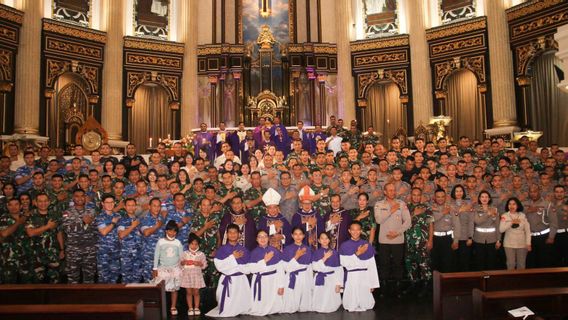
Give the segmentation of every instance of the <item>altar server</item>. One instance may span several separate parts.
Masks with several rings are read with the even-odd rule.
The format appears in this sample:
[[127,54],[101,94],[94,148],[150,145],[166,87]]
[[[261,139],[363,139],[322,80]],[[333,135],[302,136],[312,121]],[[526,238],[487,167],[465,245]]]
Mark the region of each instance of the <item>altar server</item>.
[[326,313],[335,312],[342,304],[340,292],[343,285],[343,279],[344,275],[343,268],[340,264],[340,260],[338,252],[330,247],[331,243],[331,236],[326,232],[322,232],[319,237],[318,241],[321,247],[315,251],[312,257],[312,266],[315,277],[313,292],[313,301],[318,301],[313,303],[313,311],[317,312]]
[[221,274],[216,293],[216,297],[219,305],[205,315],[212,317],[234,317],[242,314],[246,314],[250,311],[252,300],[252,296],[249,282],[245,274],[249,272],[247,266],[250,256],[248,250],[242,245],[238,243],[240,234],[240,230],[238,226],[230,223],[227,227],[227,244],[221,246],[216,252],[214,260],[215,267]]
[[250,257],[249,270],[252,275],[252,295],[253,299],[251,309],[249,313],[256,316],[264,316],[281,312],[283,305],[283,297],[286,280],[286,276],[284,270],[284,262],[282,261],[281,252],[275,248],[269,245],[269,236],[267,232],[260,229],[257,233],[257,239],[258,247],[253,250]]
[[362,225],[357,221],[353,221],[349,228],[351,239],[344,242],[341,246],[339,251],[341,264],[345,269],[346,274],[345,279],[343,299],[343,305],[344,309],[351,312],[356,311],[364,311],[372,309],[375,303],[372,292],[374,289],[379,287],[379,278],[374,257],[375,251],[373,247],[368,241],[361,239]]
[[293,243],[285,248],[283,254],[286,263],[287,285],[284,291],[284,307],[282,312],[287,313],[304,312],[311,311],[312,305],[312,291],[313,275],[311,265],[311,260],[312,252],[310,248],[303,243],[306,234],[302,228],[294,227],[292,233]]

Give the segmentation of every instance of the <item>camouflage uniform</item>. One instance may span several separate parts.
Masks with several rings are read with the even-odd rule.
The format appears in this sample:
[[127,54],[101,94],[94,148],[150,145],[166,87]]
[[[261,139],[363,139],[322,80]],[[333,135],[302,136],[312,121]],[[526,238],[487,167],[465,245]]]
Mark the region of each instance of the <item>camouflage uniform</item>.
[[60,261],[59,257],[60,249],[57,238],[57,234],[61,231],[59,225],[63,219],[60,212],[49,210],[45,215],[39,213],[36,208],[32,213],[26,224],[26,228],[38,228],[47,224],[50,219],[58,224],[58,227],[48,230],[37,236],[32,237],[29,255],[27,258],[31,261],[33,272],[31,281],[39,283],[43,283],[47,281],[51,283],[56,283],[60,282]]
[[[175,210],[177,208],[173,207],[168,210],[168,220],[174,220],[178,225],[181,223],[184,225],[179,228],[176,238],[181,242],[184,249],[187,248],[188,242],[188,238],[190,231],[191,227],[191,223],[193,215],[192,211],[188,209],[185,209],[181,211]],[[190,218],[188,223],[184,223],[183,218]]]
[[[264,215],[265,211],[265,206],[263,202],[262,201],[253,207],[248,210],[249,213],[252,217],[255,223],[255,225],[257,225],[261,216]],[[260,191],[253,187],[250,187],[245,193],[243,199],[245,202],[248,201],[255,200],[262,196],[266,192],[267,188],[261,188],[261,190]]]
[[[142,235],[140,229],[141,224],[140,224],[132,230],[127,236],[120,240],[121,249],[120,250],[120,272],[122,276],[122,283],[136,283],[140,282],[142,270],[141,268],[142,264],[141,256],[142,250]],[[133,222],[138,218],[136,217],[130,217],[129,215],[125,215],[119,222],[117,225],[117,231],[123,231],[131,226]]]
[[[57,191],[50,188],[45,190],[45,191],[49,198],[50,202],[50,209],[52,209],[59,212],[63,212],[69,208],[69,203],[71,200],[71,194],[66,190],[62,188],[63,189],[57,190]],[[64,193],[68,195],[67,196],[65,200],[61,201],[58,198],[59,195]]]
[[329,189],[327,195],[325,196],[322,195],[318,200],[313,202],[313,207],[319,215],[323,218],[330,209],[330,204],[331,199],[330,197],[333,193],[330,187],[324,184],[317,186],[313,184],[312,183],[311,187],[315,194],[317,195],[321,193],[324,189]]
[[158,220],[162,220],[163,224],[162,227],[152,234],[148,236],[143,236],[143,241],[141,257],[142,259],[142,274],[144,281],[149,282],[152,278],[152,273],[154,254],[156,246],[158,240],[164,236],[165,225],[168,219],[164,219],[161,214],[154,216],[148,212],[141,221],[140,228],[142,232],[147,229],[153,227],[157,224]]
[[[23,225],[18,227],[16,231],[6,238],[0,240],[0,283],[5,284],[13,284],[24,281],[26,277],[26,275],[29,276],[29,266],[28,261],[25,256],[26,246],[29,251],[29,238],[26,234]],[[8,213],[6,213],[0,217],[0,230],[4,230],[13,225],[17,221]]]
[[69,283],[80,283],[80,275],[83,274],[83,283],[94,283],[96,271],[97,260],[97,241],[98,231],[94,221],[88,225],[83,222],[83,218],[87,215],[95,216],[95,210],[87,208],[79,209],[74,206],[63,213],[62,222],[61,227],[65,235],[65,243],[66,263],[65,268]]
[[[120,259],[118,232],[116,226],[105,236],[104,236],[99,232],[97,255],[98,283],[116,283],[120,273]],[[97,229],[105,228],[111,223],[113,218],[120,217],[120,214],[114,212],[110,213],[103,211],[96,217],[95,222]]]

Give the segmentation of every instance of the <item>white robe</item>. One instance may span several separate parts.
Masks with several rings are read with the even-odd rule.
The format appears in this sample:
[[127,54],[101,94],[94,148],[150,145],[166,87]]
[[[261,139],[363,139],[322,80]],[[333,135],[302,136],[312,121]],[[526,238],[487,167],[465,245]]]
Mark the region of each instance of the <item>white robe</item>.
[[[219,305],[205,315],[211,317],[234,317],[243,314],[248,314],[252,303],[252,295],[250,285],[246,275],[248,273],[248,266],[238,264],[238,263],[233,255],[230,255],[223,260],[215,258],[214,261],[216,268],[222,274],[216,292],[216,298],[219,304]],[[228,275],[240,272],[244,275],[232,276],[229,286],[228,294],[225,298],[224,310],[220,314],[220,305],[224,286],[222,284],[227,275]]]
[[325,282],[323,286],[315,286],[315,277],[314,275],[313,300],[314,302],[312,307],[313,311],[323,313],[329,313],[337,311],[342,303],[341,294],[336,291],[336,285],[343,286],[343,267],[329,267],[324,264],[323,260],[312,262],[312,267],[314,272],[334,272],[325,277]]
[[[281,261],[273,265],[267,266],[263,258],[255,263],[249,263],[249,270],[251,274],[253,274],[251,285],[252,286],[251,290],[252,304],[249,314],[257,316],[263,316],[271,314],[280,313],[283,307],[283,296],[278,295],[278,289],[286,287],[286,275],[284,271],[284,266],[285,262]],[[257,273],[264,273],[271,272],[276,270],[276,274],[267,275],[263,275],[261,279],[261,301],[258,300],[258,291],[256,299],[254,296],[254,285],[258,276]]]
[[[361,260],[355,254],[348,256],[344,255],[340,255],[340,259],[341,265],[345,268],[348,273],[343,295],[343,306],[345,310],[353,312],[354,311],[364,311],[372,309],[374,307],[375,301],[370,289],[375,288],[379,288],[379,281],[375,259]],[[362,271],[348,272],[348,270],[360,269],[361,268],[366,268],[366,271]]]
[[[289,262],[285,263],[286,276],[286,282],[284,292],[284,306],[282,312],[284,313],[307,312],[312,310],[312,298],[313,276],[313,272],[310,265],[299,264],[295,259],[291,259]],[[289,286],[290,273],[297,270],[304,269],[302,268],[307,268],[307,270],[301,272],[297,275],[294,289],[290,289]]]

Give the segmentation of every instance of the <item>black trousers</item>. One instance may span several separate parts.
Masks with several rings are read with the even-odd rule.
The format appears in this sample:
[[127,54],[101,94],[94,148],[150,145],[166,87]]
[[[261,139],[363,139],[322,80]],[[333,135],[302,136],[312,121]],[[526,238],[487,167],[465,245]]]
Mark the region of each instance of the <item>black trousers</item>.
[[561,267],[568,267],[568,232],[563,232],[565,233],[557,233],[555,239],[555,244],[557,260],[557,265]]
[[554,263],[554,246],[550,244],[545,244],[550,234],[546,234],[538,236],[532,236],[531,241],[532,251],[528,253],[527,258],[527,268],[544,268],[553,267]]
[[489,243],[483,244],[474,242],[474,254],[476,265],[476,270],[480,271],[487,270],[493,270],[497,269],[497,263],[498,251],[495,247],[495,243]]
[[378,248],[379,276],[381,281],[394,280],[401,280],[403,276],[404,269],[403,260],[404,248],[404,244],[385,244],[379,243]]
[[451,272],[455,272],[455,257],[456,253],[451,247],[453,240],[452,236],[433,236],[433,247],[431,252],[432,270],[436,270],[443,273]]
[[460,240],[459,242],[459,246],[457,252],[457,264],[456,262],[457,270],[458,272],[462,272],[471,271],[472,246],[467,246],[467,241],[465,240]]

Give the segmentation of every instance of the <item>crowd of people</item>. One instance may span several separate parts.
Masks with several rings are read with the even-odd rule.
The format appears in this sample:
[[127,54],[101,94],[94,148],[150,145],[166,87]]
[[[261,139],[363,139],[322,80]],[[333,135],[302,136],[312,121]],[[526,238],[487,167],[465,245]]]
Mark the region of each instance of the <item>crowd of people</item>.
[[131,143],[122,157],[113,156],[111,147],[106,143],[87,157],[81,145],[74,146],[73,157],[65,157],[61,149],[53,150],[46,146],[21,150],[12,143],[0,159],[0,246],[1,250],[0,283],[133,283],[166,280],[166,290],[172,293],[171,313],[176,313],[177,290],[185,288],[190,314],[200,314],[200,288],[216,288],[219,306],[209,313],[214,316],[255,315],[302,311],[332,312],[342,305],[346,310],[359,311],[374,307],[372,289],[380,287],[378,296],[392,297],[407,293],[428,294],[433,269],[442,272],[568,266],[568,218],[566,153],[556,145],[542,147],[524,137],[517,148],[507,148],[503,139],[472,140],[464,135],[452,143],[444,137],[432,142],[418,138],[408,147],[396,137],[385,140],[370,127],[363,134],[353,121],[347,130],[341,120],[331,116],[328,127],[305,130],[301,120],[290,133],[276,116],[273,120],[261,118],[255,130],[246,130],[242,122],[235,131],[228,131],[222,122],[214,133],[204,123],[194,137],[194,154],[184,151],[180,142],[174,142],[169,150],[161,142],[146,160]]

